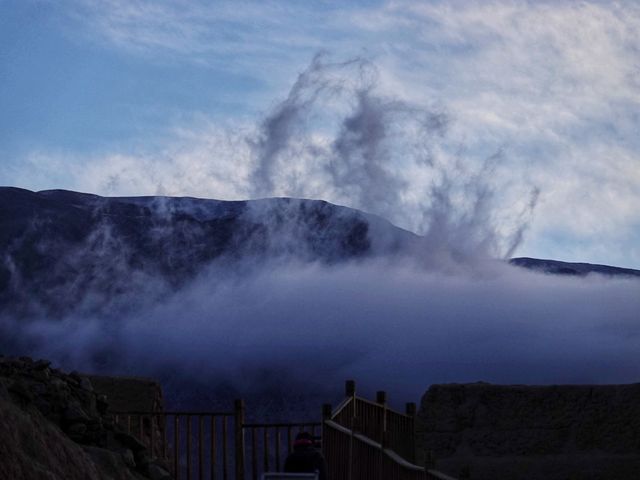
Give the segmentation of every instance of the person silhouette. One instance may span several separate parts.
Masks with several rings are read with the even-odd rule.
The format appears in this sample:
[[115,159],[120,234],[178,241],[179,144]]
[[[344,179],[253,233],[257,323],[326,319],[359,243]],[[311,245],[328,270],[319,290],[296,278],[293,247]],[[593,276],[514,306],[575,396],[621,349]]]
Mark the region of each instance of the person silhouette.
[[326,461],[322,453],[315,448],[313,436],[308,432],[303,431],[297,434],[293,446],[293,451],[287,457],[285,461],[284,470],[287,473],[317,473],[319,480],[327,480],[327,466]]

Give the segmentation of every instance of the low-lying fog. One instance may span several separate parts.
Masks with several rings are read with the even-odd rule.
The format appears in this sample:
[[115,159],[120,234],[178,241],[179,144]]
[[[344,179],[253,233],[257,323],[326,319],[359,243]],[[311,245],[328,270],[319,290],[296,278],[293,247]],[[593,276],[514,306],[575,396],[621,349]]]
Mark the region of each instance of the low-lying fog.
[[115,322],[72,316],[61,321],[35,321],[19,325],[5,318],[3,325],[14,351],[27,344],[32,355],[50,358],[64,368],[157,377],[167,384],[169,402],[181,406],[202,405],[218,394],[254,396],[268,394],[315,396],[318,404],[336,398],[346,378],[354,378],[368,394],[384,388],[395,401],[417,401],[430,383],[486,381],[500,383],[620,383],[638,381],[638,352],[640,348],[640,286],[637,279],[613,279],[595,275],[583,278],[553,276],[535,273],[493,261],[469,271],[447,273],[428,271],[419,266],[380,259],[341,266],[299,265],[266,266],[229,281],[222,281],[215,268],[181,291],[157,303],[144,305]]

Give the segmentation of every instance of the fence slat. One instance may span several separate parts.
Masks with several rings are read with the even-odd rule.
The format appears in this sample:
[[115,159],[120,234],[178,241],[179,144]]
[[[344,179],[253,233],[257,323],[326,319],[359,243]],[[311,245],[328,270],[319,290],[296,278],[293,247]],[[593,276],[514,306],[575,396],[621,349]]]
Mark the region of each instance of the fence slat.
[[189,415],[186,416],[187,428],[187,433],[186,431],[187,440],[186,444],[187,454],[186,458],[187,464],[187,480],[191,480],[192,476],[192,472],[191,465],[192,467],[191,454],[192,447],[191,443],[192,435],[191,429],[192,417]]
[[216,419],[216,415],[212,415],[210,422],[211,445],[210,454],[211,455],[210,462],[210,466],[211,480],[215,480],[216,476]]
[[234,401],[234,421],[235,457],[235,480],[244,480],[245,448],[244,431],[243,426],[245,422],[245,407],[244,402],[241,398]]
[[[155,451],[155,431],[154,424],[155,416],[153,415],[149,415],[149,420],[150,428],[149,433],[150,442],[149,440],[150,449],[150,453],[151,457],[154,457]],[[158,424],[159,426],[159,422],[158,420]]]
[[203,469],[203,458],[204,454],[203,449],[203,417],[200,415],[198,415],[198,476],[199,480],[204,480]]
[[228,441],[227,416],[222,417],[222,434],[223,448],[222,453],[223,459],[222,457],[223,465],[223,479],[228,480]]
[[264,470],[266,473],[269,469],[269,441],[268,428],[264,426],[263,431],[263,445],[264,453],[263,457],[264,465]]
[[280,431],[279,427],[276,427],[275,431],[276,441],[276,447],[275,451],[276,459],[275,457],[276,465],[276,471],[280,471],[281,459],[281,446]]
[[257,429],[256,427],[251,427],[252,449],[252,480],[258,480],[258,472],[257,451],[257,445],[258,445],[256,433]]
[[162,435],[162,451],[163,461],[167,461],[167,451],[166,422],[166,417],[164,414],[161,418],[163,419],[163,428],[161,429]]
[[174,418],[174,473],[176,480],[178,480],[180,476],[179,465],[179,415],[175,415]]

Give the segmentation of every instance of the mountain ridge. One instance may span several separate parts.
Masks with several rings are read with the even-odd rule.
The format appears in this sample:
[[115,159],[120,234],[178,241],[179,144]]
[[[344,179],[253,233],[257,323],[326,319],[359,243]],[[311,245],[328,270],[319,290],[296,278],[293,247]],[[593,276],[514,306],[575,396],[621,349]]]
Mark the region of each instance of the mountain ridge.
[[[418,235],[398,227],[380,217],[324,201],[283,197],[251,200],[220,200],[189,197],[108,197],[65,190],[47,190],[36,192],[14,187],[0,187],[0,313],[7,310],[14,315],[32,315],[35,309],[48,314],[65,313],[71,306],[91,302],[91,306],[110,312],[113,298],[125,299],[137,291],[169,292],[178,288],[213,264],[222,265],[226,273],[236,270],[229,265],[259,265],[269,261],[334,264],[381,256],[409,255],[422,247]],[[510,259],[511,265],[545,273],[582,276],[593,273],[615,276],[640,276],[640,271],[616,267],[524,258]]]

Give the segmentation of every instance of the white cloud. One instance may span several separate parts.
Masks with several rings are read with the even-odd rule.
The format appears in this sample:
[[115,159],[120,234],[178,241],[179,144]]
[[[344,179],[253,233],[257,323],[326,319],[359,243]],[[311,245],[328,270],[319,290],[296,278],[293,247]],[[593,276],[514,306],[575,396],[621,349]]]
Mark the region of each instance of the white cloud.
[[393,1],[372,12],[362,12],[351,19],[364,29],[387,39],[387,55],[381,59],[386,68],[390,89],[415,99],[438,97],[449,109],[454,119],[452,137],[463,139],[468,155],[504,145],[511,170],[529,176],[542,190],[541,200],[526,251],[543,256],[558,256],[558,252],[570,252],[573,259],[614,259],[640,267],[640,259],[633,245],[637,242],[640,217],[636,207],[640,204],[640,119],[637,114],[640,108],[640,6],[633,2],[537,2],[513,1],[474,2],[417,2]]
[[[242,71],[268,82],[272,98],[279,100],[315,50],[328,47],[339,58],[349,58],[355,52],[366,51],[379,67],[381,93],[419,105],[437,105],[453,118],[446,141],[434,147],[443,160],[464,156],[468,164],[478,163],[500,149],[504,150],[504,168],[496,173],[504,184],[533,183],[542,188],[541,199],[524,253],[549,256],[568,249],[588,261],[594,251],[627,249],[628,257],[616,256],[629,266],[640,267],[640,256],[635,248],[640,222],[640,116],[640,5],[634,2],[533,2],[504,0],[485,2],[428,2],[390,1],[373,8],[262,2],[239,3],[81,1],[76,11],[88,24],[88,33],[107,45],[159,61],[187,61]],[[69,184],[78,189],[105,193],[194,195],[239,198],[253,191],[248,182],[255,161],[242,135],[230,135],[224,128],[208,125],[190,131],[185,127],[160,150],[137,155],[108,153],[82,162]],[[323,195],[349,205],[350,200],[328,189],[308,150],[296,153],[293,146],[281,160],[290,169],[275,193],[314,197]],[[407,202],[419,203],[420,189],[412,188],[400,193]],[[409,174],[416,184],[428,182],[429,176],[414,167]],[[320,151],[329,141],[320,131],[310,134]]]
[[77,0],[70,16],[76,20],[75,27],[84,32],[84,38],[155,62],[166,63],[189,63],[222,70],[252,75],[275,86],[286,63],[291,68],[307,60],[311,52],[324,48],[330,48],[336,35],[332,28],[331,12],[308,5],[273,1],[247,2],[221,1],[211,2],[201,1],[93,0]]

